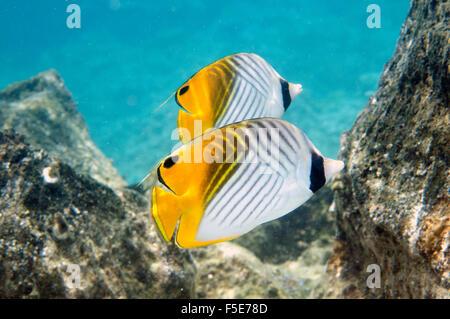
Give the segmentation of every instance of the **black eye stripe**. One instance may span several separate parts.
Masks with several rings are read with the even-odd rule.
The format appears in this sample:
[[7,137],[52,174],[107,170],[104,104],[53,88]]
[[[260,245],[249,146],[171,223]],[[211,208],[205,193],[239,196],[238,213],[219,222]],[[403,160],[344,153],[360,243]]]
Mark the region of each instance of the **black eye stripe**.
[[178,155],[177,155],[170,157],[165,160],[163,165],[165,169],[166,168],[169,168],[176,164],[179,158]]
[[157,175],[159,182],[165,186],[171,191],[175,194],[175,192],[166,184],[161,175],[160,169],[160,165],[157,170]]
[[188,91],[189,87],[187,84],[186,86],[182,87],[179,91],[179,95],[182,95]]

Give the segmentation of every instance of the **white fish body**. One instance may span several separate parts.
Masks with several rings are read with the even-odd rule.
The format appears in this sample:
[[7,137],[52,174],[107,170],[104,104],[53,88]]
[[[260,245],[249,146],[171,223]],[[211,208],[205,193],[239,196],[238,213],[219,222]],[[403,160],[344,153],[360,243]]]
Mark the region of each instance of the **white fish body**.
[[[262,128],[269,128],[277,127],[280,131],[280,146],[279,166],[273,156],[265,152],[255,152],[257,159],[256,163],[243,164],[227,183],[230,186],[217,195],[208,206],[203,217],[197,232],[196,241],[208,241],[216,239],[237,236],[247,233],[259,225],[279,218],[291,212],[311,198],[316,190],[311,190],[311,170],[313,157],[318,161],[323,160],[324,166],[322,172],[315,172],[315,174],[323,174],[324,180],[320,182],[319,188],[330,178],[343,168],[343,162],[324,158],[301,130],[286,121],[270,119],[258,119],[247,123],[257,123]],[[272,144],[262,148],[275,149],[276,145]],[[233,190],[238,192],[234,197]],[[258,147],[264,142],[260,141]],[[264,171],[258,175],[258,171]]]

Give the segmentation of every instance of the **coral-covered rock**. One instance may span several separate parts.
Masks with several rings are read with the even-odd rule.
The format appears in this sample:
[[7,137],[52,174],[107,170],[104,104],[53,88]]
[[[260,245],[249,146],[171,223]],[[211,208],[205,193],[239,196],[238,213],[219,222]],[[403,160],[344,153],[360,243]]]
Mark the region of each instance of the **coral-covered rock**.
[[[331,281],[324,296],[356,297],[413,298],[433,297],[442,298],[450,296],[449,246],[450,242],[449,157],[450,134],[449,96],[450,88],[449,70],[450,32],[449,24],[450,6],[449,1],[436,1],[414,0],[398,41],[394,55],[386,65],[379,82],[379,89],[359,115],[352,129],[343,135],[340,156],[345,162],[345,168],[334,185],[339,235],[328,268]],[[381,281],[379,288],[368,288],[366,280],[370,274],[367,270],[369,264],[380,265]]]

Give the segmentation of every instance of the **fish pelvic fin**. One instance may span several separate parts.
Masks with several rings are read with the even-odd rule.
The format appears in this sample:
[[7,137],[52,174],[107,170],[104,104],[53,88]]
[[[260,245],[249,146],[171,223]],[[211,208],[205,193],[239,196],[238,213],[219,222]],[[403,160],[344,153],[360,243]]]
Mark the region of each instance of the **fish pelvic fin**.
[[137,184],[130,186],[130,188],[135,190],[142,194],[145,194],[155,186],[156,186],[158,181],[157,174],[157,169],[160,164],[159,162],[158,164],[153,167],[150,172],[146,175],[142,181]]
[[195,239],[200,222],[203,215],[203,208],[199,207],[193,210],[186,213],[181,217],[180,222],[178,226],[177,234],[175,242],[178,247],[183,248],[192,248],[204,246],[226,241],[233,239],[240,236],[231,236],[224,238],[219,238],[214,240],[206,241],[198,241]]
[[151,215],[160,233],[166,242],[170,241],[175,231],[177,225],[183,213],[182,207],[179,204],[179,199],[175,194],[167,192],[157,187],[154,187],[151,193],[151,201],[150,205]]

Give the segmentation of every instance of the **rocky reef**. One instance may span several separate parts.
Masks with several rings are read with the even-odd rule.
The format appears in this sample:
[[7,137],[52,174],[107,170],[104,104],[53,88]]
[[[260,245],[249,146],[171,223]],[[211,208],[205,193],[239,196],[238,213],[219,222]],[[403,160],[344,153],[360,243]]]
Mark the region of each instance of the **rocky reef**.
[[[352,129],[342,136],[340,157],[345,163],[345,169],[334,183],[338,236],[328,266],[328,279],[322,296],[354,298],[450,298],[449,246],[450,242],[449,162],[450,128],[449,101],[450,84],[449,73],[450,30],[449,26],[450,6],[449,1],[436,1],[414,0],[401,32],[394,55],[386,65],[379,81],[379,89],[359,115]],[[366,270],[371,263],[380,266],[380,287],[368,288],[366,280],[371,273]]]

